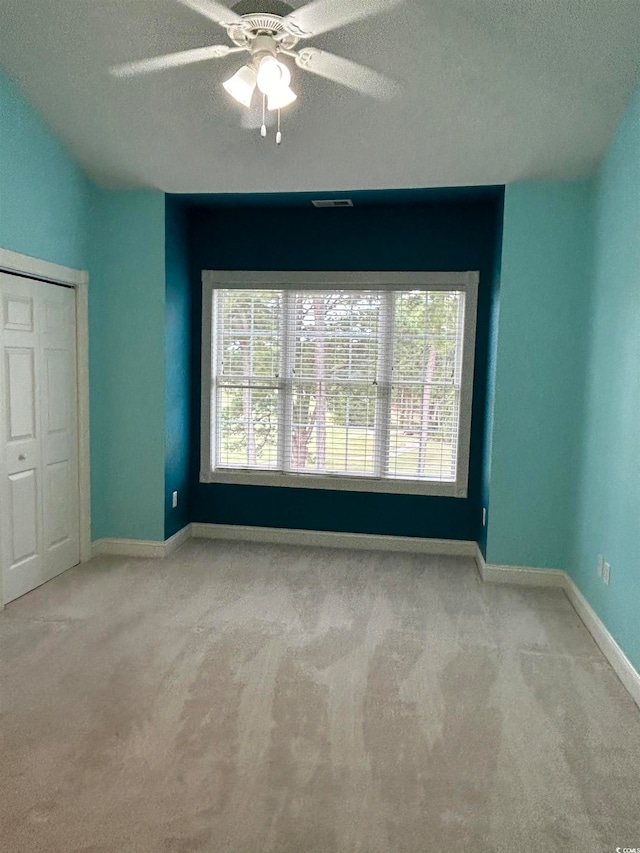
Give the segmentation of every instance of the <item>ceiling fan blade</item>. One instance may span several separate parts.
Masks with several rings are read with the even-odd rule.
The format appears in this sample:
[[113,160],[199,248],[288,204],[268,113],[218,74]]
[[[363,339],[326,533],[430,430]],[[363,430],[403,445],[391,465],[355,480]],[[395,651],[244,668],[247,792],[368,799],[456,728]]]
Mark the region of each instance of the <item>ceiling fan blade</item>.
[[191,64],[215,58],[221,58],[231,53],[240,52],[244,48],[235,48],[225,45],[214,45],[135,61],[115,66],[109,69],[112,75],[118,77],[126,77],[139,75]]
[[242,18],[236,13],[221,3],[215,2],[215,0],[178,0],[176,1],[202,15],[212,21],[223,26],[230,24],[238,24],[242,22]]
[[322,50],[315,48],[304,48],[295,55],[296,64],[301,68],[372,97],[382,100],[390,99],[400,93],[399,86],[392,80],[367,67]]
[[292,12],[284,18],[283,23],[286,30],[299,38],[309,38],[345,25],[353,21],[378,14],[395,6],[404,0],[352,0],[348,4],[341,0],[314,0],[306,5]]

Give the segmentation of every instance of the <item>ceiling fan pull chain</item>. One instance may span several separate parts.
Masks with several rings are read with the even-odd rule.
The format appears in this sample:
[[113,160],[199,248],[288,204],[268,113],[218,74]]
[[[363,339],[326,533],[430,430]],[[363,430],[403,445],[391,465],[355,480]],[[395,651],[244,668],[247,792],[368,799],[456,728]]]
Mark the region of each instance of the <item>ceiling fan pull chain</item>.
[[263,94],[262,101],[262,117],[261,136],[264,138],[267,134],[266,122],[265,118],[266,100],[266,95]]
[[276,144],[280,144],[282,140],[282,134],[280,129],[281,121],[281,111],[282,110],[278,109],[277,114],[277,123]]

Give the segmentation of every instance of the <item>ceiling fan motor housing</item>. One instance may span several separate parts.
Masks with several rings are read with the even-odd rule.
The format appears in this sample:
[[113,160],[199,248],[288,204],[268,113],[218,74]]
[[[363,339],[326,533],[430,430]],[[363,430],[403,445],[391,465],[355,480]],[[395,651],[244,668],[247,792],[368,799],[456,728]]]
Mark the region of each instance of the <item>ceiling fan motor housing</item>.
[[257,39],[268,37],[278,46],[286,50],[292,49],[299,40],[297,36],[288,31],[283,22],[283,18],[277,15],[262,13],[243,15],[241,22],[232,24],[227,27],[229,38],[239,47],[246,48],[255,54],[254,44]]

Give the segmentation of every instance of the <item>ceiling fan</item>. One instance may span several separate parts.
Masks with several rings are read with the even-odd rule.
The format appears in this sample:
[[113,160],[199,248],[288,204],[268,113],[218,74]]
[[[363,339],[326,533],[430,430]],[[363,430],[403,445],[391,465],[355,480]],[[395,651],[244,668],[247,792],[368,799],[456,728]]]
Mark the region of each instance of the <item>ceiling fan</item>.
[[[235,5],[235,11],[214,0],[175,0],[224,28],[232,44],[218,44],[130,62],[112,67],[109,72],[116,77],[126,77],[155,72],[247,51],[251,56],[250,61],[222,84],[227,92],[244,107],[250,108],[256,91],[262,96],[262,115],[261,136],[266,136],[266,110],[277,112],[276,143],[282,142],[280,111],[295,101],[298,97],[290,86],[291,76],[290,70],[281,57],[291,57],[298,67],[369,96],[381,99],[391,98],[397,91],[397,84],[372,69],[315,47],[296,49],[299,41],[311,38],[357,20],[375,15],[398,4],[401,0],[313,0],[297,10],[279,0],[245,0]],[[271,11],[243,12],[263,5]]]

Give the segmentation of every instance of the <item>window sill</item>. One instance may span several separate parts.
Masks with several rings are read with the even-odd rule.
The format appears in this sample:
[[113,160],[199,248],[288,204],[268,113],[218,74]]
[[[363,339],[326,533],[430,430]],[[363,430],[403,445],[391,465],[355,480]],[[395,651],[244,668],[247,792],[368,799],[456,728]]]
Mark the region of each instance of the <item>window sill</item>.
[[200,482],[210,484],[254,485],[261,486],[380,493],[422,495],[461,498],[467,498],[467,488],[465,483],[425,481],[318,475],[314,474],[282,473],[273,471],[219,470],[205,471],[200,473]]

